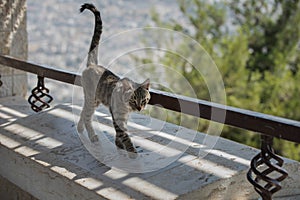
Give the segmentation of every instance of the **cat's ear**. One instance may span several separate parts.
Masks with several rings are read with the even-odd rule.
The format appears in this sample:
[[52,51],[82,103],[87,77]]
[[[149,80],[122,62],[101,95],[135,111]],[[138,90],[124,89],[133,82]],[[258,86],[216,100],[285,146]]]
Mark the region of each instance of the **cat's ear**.
[[150,86],[150,79],[149,78],[145,80],[141,85],[142,88],[149,90]]

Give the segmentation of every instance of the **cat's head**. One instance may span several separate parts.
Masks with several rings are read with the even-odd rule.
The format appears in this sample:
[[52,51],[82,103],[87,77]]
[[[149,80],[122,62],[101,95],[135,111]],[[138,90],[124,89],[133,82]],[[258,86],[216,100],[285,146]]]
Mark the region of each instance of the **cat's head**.
[[139,111],[143,110],[148,102],[149,102],[150,98],[150,94],[149,90],[150,84],[150,80],[148,79],[143,82],[144,83],[138,84],[137,83],[132,94],[129,99],[129,105],[133,111]]

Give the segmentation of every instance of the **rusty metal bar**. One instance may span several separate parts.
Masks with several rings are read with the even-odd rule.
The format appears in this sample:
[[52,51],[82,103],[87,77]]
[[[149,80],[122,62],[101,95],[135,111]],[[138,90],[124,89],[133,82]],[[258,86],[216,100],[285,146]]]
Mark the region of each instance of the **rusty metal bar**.
[[36,74],[41,77],[45,77],[59,81],[70,84],[81,86],[81,84],[80,80],[81,76],[73,73],[62,70],[55,69],[55,68],[28,62],[19,59],[4,55],[0,55],[0,64],[17,69],[25,71],[31,73]]
[[[159,105],[167,109],[198,117],[236,127],[261,133],[267,135],[295,142],[300,143],[300,122],[283,118],[273,116],[251,111],[223,105],[197,99],[182,96],[156,90],[151,90],[151,99],[149,103],[153,105]],[[35,64],[7,56],[0,55],[0,64],[32,73],[42,77],[46,77],[63,82],[80,86],[80,75],[53,68]]]
[[[150,104],[158,104],[163,107],[167,109],[183,113],[213,121],[223,123],[227,125],[233,126],[257,132],[291,141],[295,142],[300,143],[300,122],[283,118],[273,116],[256,112],[223,105],[210,102],[202,100],[190,98],[182,96],[176,95],[161,91],[152,90]],[[225,121],[222,115],[226,114]],[[219,113],[219,115],[217,114],[212,115],[212,111],[214,113]],[[181,110],[182,106],[185,108]]]

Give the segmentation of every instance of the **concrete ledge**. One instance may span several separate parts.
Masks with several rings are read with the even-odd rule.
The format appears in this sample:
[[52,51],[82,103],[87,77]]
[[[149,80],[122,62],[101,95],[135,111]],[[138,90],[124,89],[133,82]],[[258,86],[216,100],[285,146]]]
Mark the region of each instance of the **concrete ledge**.
[[[190,146],[181,157],[169,165],[159,170],[146,173],[130,173],[107,166],[95,159],[82,143],[77,134],[72,107],[68,105],[60,105],[42,113],[26,116],[23,106],[11,106],[11,102],[6,105],[1,100],[0,115],[7,116],[0,127],[0,152],[1,158],[0,175],[35,197],[39,199],[81,199],[208,199],[255,199],[259,197],[246,179],[245,174],[248,169],[251,158],[258,153],[256,149],[220,138],[211,137],[204,140],[205,134],[197,133],[195,139],[189,144]],[[170,138],[177,136],[178,126],[153,120],[150,127],[146,130],[145,125],[149,118],[141,115],[132,114],[131,121],[134,142],[139,144],[142,149],[146,149],[146,144],[154,148],[166,145],[170,142]],[[280,199],[290,196],[297,198],[300,192],[300,166],[298,162],[286,159],[285,167],[289,172],[289,178],[283,182],[283,188],[276,196]],[[107,110],[100,110],[97,118],[103,131],[109,134],[114,134],[110,118],[107,114]],[[215,147],[211,150],[205,148],[205,142],[210,139],[218,139]],[[153,132],[153,127],[163,125],[161,132]],[[14,121],[9,117],[10,113],[18,119]],[[145,128],[142,133],[133,127]],[[185,140],[184,136],[175,140],[179,142]],[[192,130],[182,128],[187,134]],[[137,138],[135,134],[144,136],[141,138]],[[178,151],[182,149],[174,149],[169,151]],[[199,157],[199,153],[207,156]]]
[[22,190],[18,187],[12,183],[1,176],[0,177],[0,199],[7,200],[19,200],[17,199],[26,200],[38,200],[32,196],[32,195],[27,192]]

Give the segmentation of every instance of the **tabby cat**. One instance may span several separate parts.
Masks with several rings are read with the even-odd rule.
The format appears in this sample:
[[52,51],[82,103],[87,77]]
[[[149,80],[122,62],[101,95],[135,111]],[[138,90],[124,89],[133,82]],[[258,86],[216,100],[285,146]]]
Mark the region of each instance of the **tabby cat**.
[[95,27],[88,55],[87,67],[83,72],[81,81],[84,93],[84,103],[77,128],[79,133],[82,133],[85,127],[88,133],[89,139],[93,142],[99,141],[92,126],[92,119],[95,109],[101,104],[102,104],[108,107],[112,116],[114,128],[116,132],[115,143],[118,148],[123,149],[130,153],[132,155],[136,156],[137,152],[127,132],[127,122],[129,113],[133,111],[141,111],[147,104],[150,98],[149,88],[150,84],[149,78],[140,84],[133,81],[127,78],[121,78],[102,66],[98,64],[98,47],[102,31],[102,21],[100,13],[93,4],[86,4],[81,5],[80,12],[82,12],[86,9],[92,11],[95,17]]

